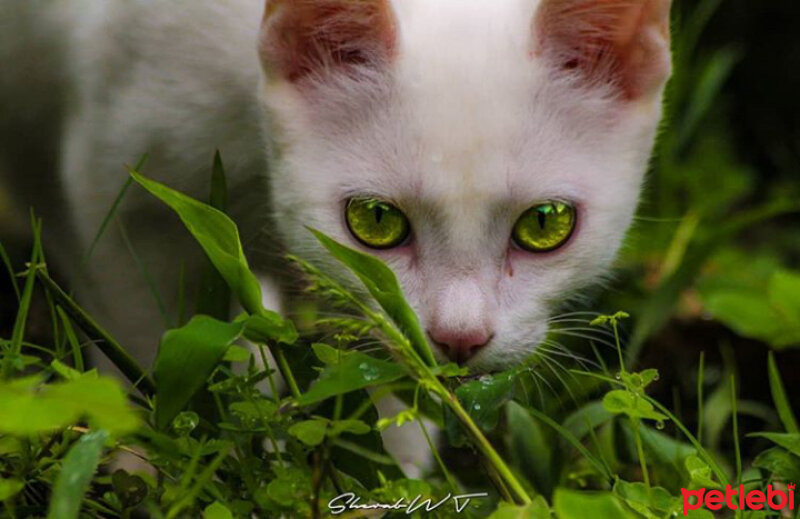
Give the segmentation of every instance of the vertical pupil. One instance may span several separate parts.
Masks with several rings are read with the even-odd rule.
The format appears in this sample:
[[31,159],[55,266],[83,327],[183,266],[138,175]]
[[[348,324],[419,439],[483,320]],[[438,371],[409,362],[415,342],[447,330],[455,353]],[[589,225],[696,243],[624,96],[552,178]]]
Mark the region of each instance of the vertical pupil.
[[539,226],[541,230],[544,230],[546,221],[546,215],[545,211],[541,210],[537,211],[537,217]]
[[383,208],[379,205],[375,207],[375,213],[376,223],[379,224],[381,223],[384,213],[384,212]]

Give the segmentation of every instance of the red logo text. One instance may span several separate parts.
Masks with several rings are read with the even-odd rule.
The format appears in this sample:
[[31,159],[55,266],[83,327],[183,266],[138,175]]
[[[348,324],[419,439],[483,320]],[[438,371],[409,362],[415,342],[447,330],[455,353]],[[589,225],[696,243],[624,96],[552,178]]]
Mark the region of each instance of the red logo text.
[[767,486],[766,492],[755,490],[745,492],[744,486],[740,485],[737,490],[728,485],[724,493],[720,490],[707,490],[703,488],[696,490],[681,489],[683,500],[683,515],[686,516],[690,510],[699,510],[702,506],[714,512],[726,507],[731,510],[751,510],[756,511],[764,509],[793,511],[795,507],[794,484],[788,484],[788,492],[773,488],[772,484]]

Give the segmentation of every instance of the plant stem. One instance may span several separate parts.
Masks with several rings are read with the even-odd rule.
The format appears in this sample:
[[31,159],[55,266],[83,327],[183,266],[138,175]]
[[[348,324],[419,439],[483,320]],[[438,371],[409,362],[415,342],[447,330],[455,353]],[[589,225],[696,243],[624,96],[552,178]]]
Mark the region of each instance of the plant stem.
[[618,330],[618,324],[615,318],[614,320],[613,318],[612,323],[616,343],[616,347],[618,354],[619,358],[620,372],[625,372],[625,366],[621,346]]
[[705,352],[703,351],[700,356],[698,371],[697,391],[698,405],[698,414],[697,437],[698,442],[702,443],[704,416],[704,396],[703,392],[704,380]]
[[39,267],[35,269],[36,275],[45,287],[78,327],[82,329],[90,339],[94,340],[97,346],[135,387],[146,396],[153,396],[155,392],[155,383],[124,348],[106,331],[97,323],[54,282],[43,268]]
[[523,487],[510,469],[499,455],[462,406],[456,396],[445,389],[438,380],[434,377],[439,388],[440,395],[466,428],[479,450],[493,466],[500,476],[516,495],[523,505],[531,503],[531,499]]
[[288,385],[293,397],[298,400],[301,396],[301,393],[285,355],[281,347],[280,346],[270,347],[270,348],[278,363],[281,373]]
[[27,320],[32,298],[36,273],[39,268],[38,262],[41,261],[42,253],[40,236],[41,230],[41,221],[34,221],[33,229],[34,233],[34,244],[28,271],[26,277],[12,334],[9,354],[4,359],[2,370],[2,379],[7,379],[11,376],[13,369],[13,362],[21,353]]
[[643,480],[647,490],[648,494],[650,494],[651,490],[650,480],[640,432],[640,421],[637,419],[631,419],[637,452],[643,476]]
[[272,373],[270,367],[265,351],[265,347],[262,343],[257,345],[262,362],[264,368],[268,373],[267,377],[273,399],[276,404],[280,404],[280,397],[279,392]]
[[736,467],[736,480],[737,485],[741,481],[742,469],[742,462],[738,430],[738,416],[737,393],[735,376],[731,375],[730,381],[731,385],[731,411],[733,430],[732,432],[733,436],[735,455]]

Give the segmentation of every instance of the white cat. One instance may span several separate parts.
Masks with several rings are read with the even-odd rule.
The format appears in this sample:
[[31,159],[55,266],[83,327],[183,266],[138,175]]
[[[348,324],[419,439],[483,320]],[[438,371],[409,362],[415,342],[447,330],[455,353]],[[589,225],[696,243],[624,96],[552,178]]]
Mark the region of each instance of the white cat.
[[[231,211],[242,226],[251,252],[280,241],[290,251],[341,272],[305,228],[314,227],[346,244],[374,254],[392,266],[440,357],[466,362],[477,370],[492,370],[523,361],[544,337],[550,316],[565,299],[604,277],[633,216],[660,116],[662,92],[670,71],[668,0],[269,0],[264,11],[263,0],[0,0],[1,13],[9,25],[0,44],[25,37],[32,43],[56,39],[59,67],[51,68],[65,86],[60,173],[78,242],[68,244],[71,251],[86,249],[126,177],[122,167],[150,154],[144,173],[198,197],[207,196],[211,152],[221,149],[231,185]],[[198,255],[175,218],[140,190],[131,190],[118,213],[139,260],[138,267],[115,225],[102,240],[92,261],[93,290],[83,296],[93,312],[128,344],[151,349],[140,356],[149,360],[163,326],[140,270],[144,263],[168,308],[174,305],[180,261],[192,272]],[[282,269],[269,251],[253,261],[268,274]],[[2,65],[25,79],[19,50]],[[15,18],[37,19],[22,37]],[[12,108],[36,105],[35,99],[13,101]],[[273,282],[270,305],[279,305]]]

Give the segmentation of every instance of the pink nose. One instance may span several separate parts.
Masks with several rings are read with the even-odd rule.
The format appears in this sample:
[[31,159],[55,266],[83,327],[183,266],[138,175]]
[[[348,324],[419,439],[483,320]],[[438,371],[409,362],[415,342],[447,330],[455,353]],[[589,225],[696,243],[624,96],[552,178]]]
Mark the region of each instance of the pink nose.
[[445,329],[433,328],[428,331],[429,336],[438,347],[443,350],[450,360],[462,364],[469,360],[473,356],[490,341],[493,335],[489,329]]

